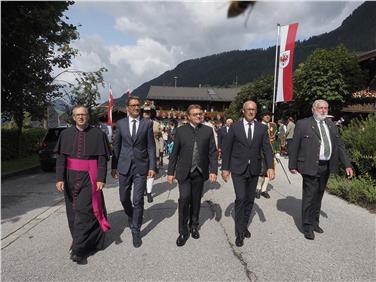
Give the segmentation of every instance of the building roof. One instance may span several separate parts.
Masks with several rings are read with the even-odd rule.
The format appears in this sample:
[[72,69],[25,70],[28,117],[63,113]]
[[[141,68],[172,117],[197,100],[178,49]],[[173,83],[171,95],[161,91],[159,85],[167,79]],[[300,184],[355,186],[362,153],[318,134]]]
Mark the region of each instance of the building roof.
[[177,87],[155,86],[151,86],[147,95],[147,99],[154,100],[182,100],[205,101],[230,102],[234,100],[237,94],[241,90],[238,88],[223,88],[191,87]]
[[372,59],[376,58],[376,49],[374,49],[369,51],[358,53],[357,55],[359,63],[360,62],[361,62],[374,58]]

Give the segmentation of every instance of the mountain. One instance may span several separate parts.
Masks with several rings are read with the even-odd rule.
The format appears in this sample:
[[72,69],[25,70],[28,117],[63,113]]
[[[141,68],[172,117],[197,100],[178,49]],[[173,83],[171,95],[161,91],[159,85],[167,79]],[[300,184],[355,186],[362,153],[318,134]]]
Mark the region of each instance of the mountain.
[[[211,85],[213,87],[229,87],[235,85],[236,82],[240,85],[250,82],[265,74],[270,74],[274,73],[275,46],[265,49],[239,50],[226,52],[200,58],[188,60],[181,63],[174,69],[167,71],[158,77],[143,84],[134,90],[132,94],[138,96],[142,99],[145,99],[151,85],[162,86],[174,86],[174,77],[177,76],[177,82],[178,86],[194,87]],[[376,49],[376,2],[364,2],[349,16],[342,22],[341,26],[330,32],[315,36],[303,41],[297,41],[295,47],[294,68],[300,63],[304,61],[316,48],[331,48],[336,46],[341,43],[345,45],[349,50],[356,52],[366,51]],[[117,105],[124,105],[127,95],[125,94],[116,100]]]

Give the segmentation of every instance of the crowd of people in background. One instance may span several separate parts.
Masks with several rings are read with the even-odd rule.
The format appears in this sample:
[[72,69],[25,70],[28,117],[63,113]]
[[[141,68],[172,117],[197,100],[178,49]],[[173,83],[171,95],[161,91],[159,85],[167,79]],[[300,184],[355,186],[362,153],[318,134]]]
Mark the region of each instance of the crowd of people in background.
[[[288,156],[288,143],[293,139],[295,125],[294,118],[290,117],[286,119],[280,119],[275,123],[271,121],[271,113],[267,112],[262,112],[259,116],[258,120],[270,126],[270,139],[274,152],[279,152],[281,156]],[[153,118],[154,121],[160,123],[161,137],[160,137],[163,141],[163,154],[160,156],[169,156],[172,151],[174,137],[176,133],[176,129],[186,124],[188,120],[184,119],[163,119]],[[219,152],[218,158],[221,159],[221,141],[226,132],[228,131],[234,121],[229,118],[224,121],[220,120],[213,120],[207,118],[202,122],[213,129],[216,144],[218,148]],[[159,164],[163,166],[163,158],[160,158]],[[266,117],[267,121],[264,120]]]

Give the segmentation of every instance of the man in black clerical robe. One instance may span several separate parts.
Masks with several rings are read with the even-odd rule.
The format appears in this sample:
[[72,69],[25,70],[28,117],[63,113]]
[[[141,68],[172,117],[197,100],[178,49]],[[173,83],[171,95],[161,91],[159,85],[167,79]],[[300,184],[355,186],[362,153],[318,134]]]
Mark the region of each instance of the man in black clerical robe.
[[71,247],[71,259],[79,264],[86,263],[87,256],[98,250],[103,249],[104,241],[104,232],[110,229],[106,216],[105,206],[102,189],[106,180],[107,164],[110,154],[108,141],[106,136],[100,129],[89,126],[88,123],[89,118],[87,108],[80,106],[73,108],[73,115],[76,125],[64,130],[61,134],[55,149],[57,154],[56,169],[56,187],[58,191],[64,191],[69,228],[73,239]]

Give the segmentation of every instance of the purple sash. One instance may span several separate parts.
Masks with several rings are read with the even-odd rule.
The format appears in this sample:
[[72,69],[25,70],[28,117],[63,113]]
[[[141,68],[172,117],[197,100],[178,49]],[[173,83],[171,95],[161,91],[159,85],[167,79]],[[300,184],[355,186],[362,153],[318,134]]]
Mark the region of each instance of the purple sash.
[[92,199],[92,205],[94,214],[98,221],[101,229],[105,232],[109,230],[111,227],[108,222],[104,214],[102,203],[103,200],[101,190],[97,191],[96,179],[98,172],[98,160],[84,160],[68,158],[67,161],[67,169],[71,170],[80,171],[88,171],[91,183]]

